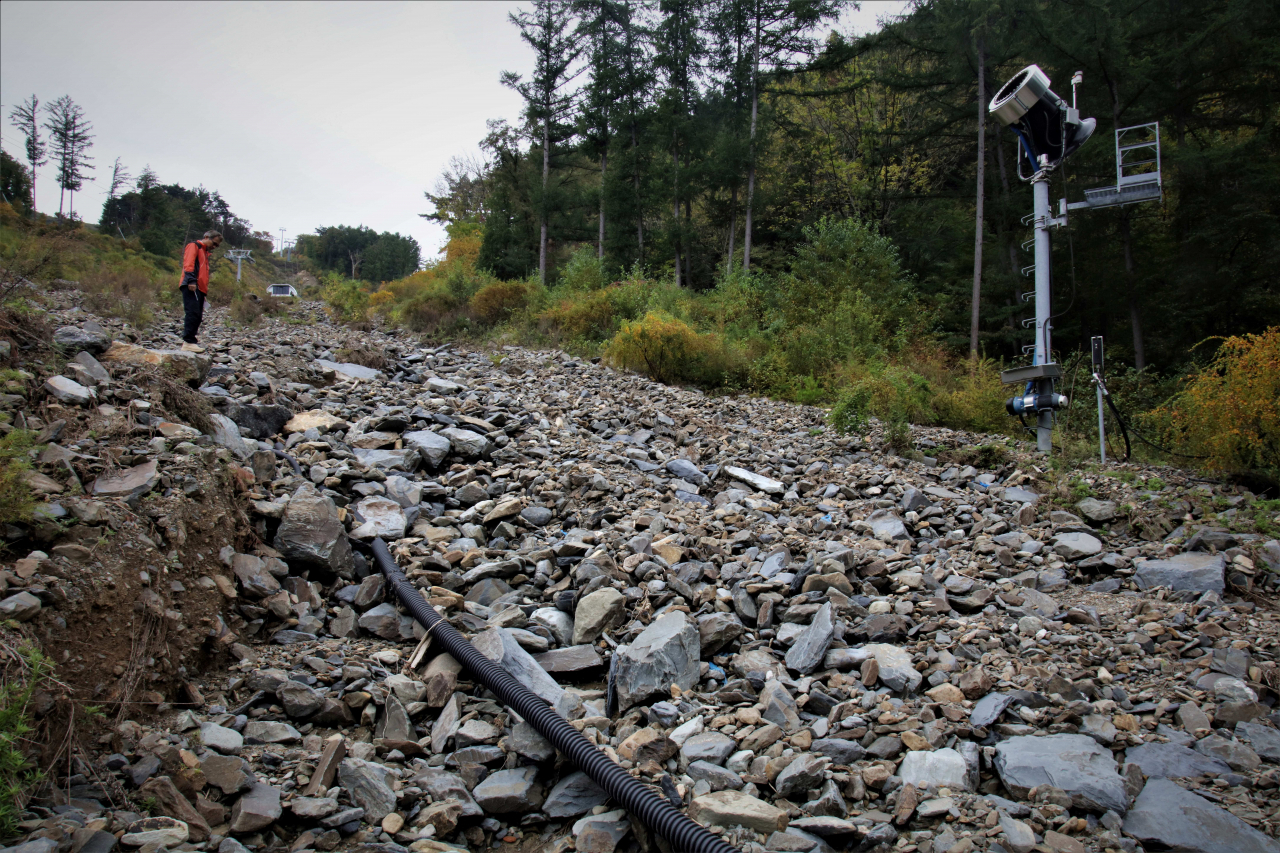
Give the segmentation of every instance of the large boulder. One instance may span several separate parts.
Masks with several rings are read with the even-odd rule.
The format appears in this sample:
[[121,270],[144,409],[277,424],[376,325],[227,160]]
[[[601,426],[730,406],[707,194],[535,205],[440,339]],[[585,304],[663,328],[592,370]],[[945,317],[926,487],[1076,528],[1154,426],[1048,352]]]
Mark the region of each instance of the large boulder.
[[579,601],[574,613],[572,643],[577,644],[591,643],[598,639],[603,632],[619,624],[625,616],[625,597],[618,591],[610,587],[604,587],[585,596]]
[[59,347],[70,352],[82,350],[94,355],[103,354],[111,345],[111,336],[102,326],[90,320],[79,327],[73,326],[58,327],[53,334],[53,342]]
[[493,446],[486,436],[469,430],[453,427],[441,430],[441,434],[448,439],[454,451],[460,455],[469,458],[481,457],[489,453]]
[[1149,850],[1159,849],[1181,853],[1275,853],[1280,847],[1277,842],[1226,810],[1166,779],[1156,777],[1147,783],[1124,819],[1123,828],[1125,834],[1137,839]]
[[390,785],[388,768],[380,764],[355,758],[346,758],[340,763],[338,771],[338,781],[354,803],[365,810],[365,819],[372,824],[378,823],[396,808],[396,796]]
[[1224,578],[1225,560],[1222,554],[1185,553],[1162,560],[1150,560],[1137,564],[1134,580],[1140,589],[1150,589],[1156,587],[1165,587],[1173,591],[1188,590],[1202,592],[1212,591],[1221,594],[1224,589]]
[[286,423],[291,420],[292,414],[286,406],[275,404],[240,404],[232,400],[227,400],[218,407],[251,438],[259,440],[267,440],[282,432]]
[[932,751],[922,750],[907,752],[897,772],[904,782],[923,788],[928,786],[947,787],[958,790],[974,790],[976,773],[971,771],[963,755],[953,749],[947,748]]
[[700,638],[696,624],[682,611],[673,611],[654,621],[629,645],[618,650],[615,677],[619,710],[623,710],[655,696],[669,696],[672,683],[684,690],[690,689],[697,680],[700,668]]
[[997,745],[993,764],[1005,787],[1018,798],[1025,798],[1031,789],[1039,785],[1049,785],[1064,790],[1071,798],[1075,807],[1096,812],[1114,811],[1122,815],[1127,810],[1128,802],[1123,778],[1117,773],[1115,760],[1111,752],[1086,735],[1070,734],[1057,734],[1042,737],[1022,736],[1012,738]]
[[99,360],[105,364],[115,363],[156,368],[169,375],[194,387],[198,387],[207,376],[213,362],[209,356],[180,350],[152,350],[139,346],[116,341],[102,354]]
[[351,547],[336,506],[331,499],[320,494],[314,485],[306,483],[295,492],[286,508],[274,541],[274,547],[287,560],[308,567],[319,567],[349,578],[353,572],[353,560]]

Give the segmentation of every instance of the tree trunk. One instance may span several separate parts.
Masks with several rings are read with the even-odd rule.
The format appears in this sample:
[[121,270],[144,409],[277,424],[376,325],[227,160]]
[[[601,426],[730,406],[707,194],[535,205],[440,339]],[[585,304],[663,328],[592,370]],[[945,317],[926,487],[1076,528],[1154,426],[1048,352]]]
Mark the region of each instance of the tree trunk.
[[674,253],[675,261],[675,284],[679,288],[682,284],[681,273],[681,251],[679,211],[679,200],[678,177],[680,163],[678,151],[674,149],[675,135],[673,131],[673,156],[674,160],[673,183],[673,224],[675,231],[673,242],[675,247]]
[[637,234],[638,244],[638,262],[643,265],[644,234],[643,229],[643,207],[641,197],[638,146],[638,137],[634,119],[631,123],[631,128],[633,163],[633,182],[635,193]]
[[983,232],[984,226],[985,133],[986,113],[985,78],[984,70],[985,58],[983,41],[980,36],[977,41],[978,65],[978,140],[977,157],[975,238],[969,352],[970,360],[978,359],[978,344],[982,275]]
[[726,258],[726,275],[731,271],[732,259],[734,252],[734,248],[736,233],[736,184],[731,190],[731,217],[729,231],[728,244]]
[[601,152],[601,181],[599,211],[598,236],[598,258],[603,261],[604,255],[605,223],[605,183],[607,163],[607,150]]
[[745,209],[743,250],[744,254],[743,269],[749,271],[752,240],[753,216],[753,202],[756,167],[755,150],[758,110],[758,95],[757,80],[759,72],[759,21],[757,17],[755,38],[753,48],[753,65],[751,89],[751,113],[747,193]]
[[540,208],[540,237],[539,270],[540,282],[545,288],[546,282],[548,229],[547,224],[547,191],[549,180],[549,127],[550,117],[544,119],[543,138],[542,190]]

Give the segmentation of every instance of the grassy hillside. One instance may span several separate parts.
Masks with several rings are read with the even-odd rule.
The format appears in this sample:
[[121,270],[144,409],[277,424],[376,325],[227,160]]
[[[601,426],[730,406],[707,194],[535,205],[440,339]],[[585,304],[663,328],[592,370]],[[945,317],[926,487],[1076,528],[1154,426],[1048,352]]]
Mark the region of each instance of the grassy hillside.
[[[180,315],[182,303],[177,286],[180,276],[180,248],[171,255],[160,255],[144,250],[138,240],[108,236],[82,224],[70,225],[45,219],[32,221],[17,215],[9,205],[0,203],[0,286],[6,291],[22,278],[52,289],[74,287],[86,293],[86,307],[97,313],[122,319],[141,329],[163,317]],[[227,257],[225,246],[214,254],[209,291],[210,304],[232,308],[232,317],[248,324],[260,313],[260,307],[250,296],[263,297],[269,283],[293,280],[296,268],[267,255],[242,264],[241,281],[236,281],[236,262]]]

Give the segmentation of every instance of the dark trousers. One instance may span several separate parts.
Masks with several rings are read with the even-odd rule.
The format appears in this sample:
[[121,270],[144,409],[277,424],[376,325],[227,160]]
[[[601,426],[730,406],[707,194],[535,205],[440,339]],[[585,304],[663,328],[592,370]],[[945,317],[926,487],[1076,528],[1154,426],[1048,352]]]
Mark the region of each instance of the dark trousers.
[[184,342],[194,344],[198,342],[197,333],[202,320],[206,296],[197,289],[193,291],[190,287],[182,287],[181,291],[183,298],[185,312],[183,334]]

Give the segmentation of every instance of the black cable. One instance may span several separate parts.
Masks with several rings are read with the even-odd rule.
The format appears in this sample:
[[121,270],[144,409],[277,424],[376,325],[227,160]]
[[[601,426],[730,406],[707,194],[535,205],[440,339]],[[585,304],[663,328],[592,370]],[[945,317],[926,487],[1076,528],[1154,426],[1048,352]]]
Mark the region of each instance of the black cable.
[[1114,415],[1120,427],[1125,442],[1126,450],[1124,461],[1129,461],[1131,454],[1131,446],[1127,426],[1122,418],[1109,393],[1103,384],[1103,396]]

